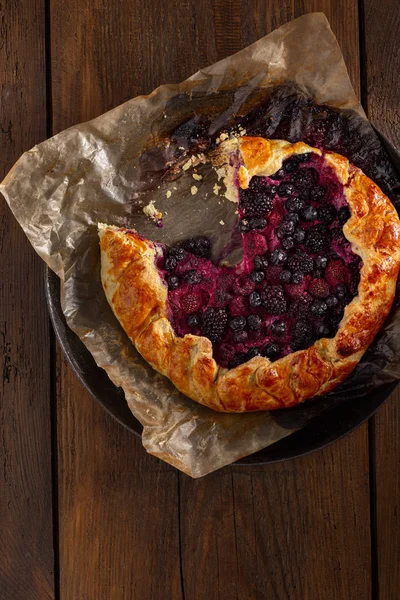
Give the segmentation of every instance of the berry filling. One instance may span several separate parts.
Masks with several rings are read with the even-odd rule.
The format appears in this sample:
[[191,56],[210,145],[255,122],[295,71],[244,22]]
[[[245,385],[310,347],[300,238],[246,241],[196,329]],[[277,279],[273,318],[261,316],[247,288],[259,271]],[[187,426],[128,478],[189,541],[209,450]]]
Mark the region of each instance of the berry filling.
[[232,368],[258,355],[274,360],[310,346],[320,337],[334,337],[341,321],[345,307],[357,293],[362,261],[352,250],[343,233],[343,226],[350,216],[342,185],[323,157],[312,152],[287,158],[280,170],[270,177],[252,177],[248,190],[239,190],[239,229],[242,235],[244,254],[243,260],[233,268],[214,265],[210,260],[211,247],[208,239],[203,237],[187,240],[175,247],[164,249],[163,257],[157,265],[168,286],[168,302],[171,322],[178,337],[190,334],[205,336],[211,340],[215,359],[221,367]]

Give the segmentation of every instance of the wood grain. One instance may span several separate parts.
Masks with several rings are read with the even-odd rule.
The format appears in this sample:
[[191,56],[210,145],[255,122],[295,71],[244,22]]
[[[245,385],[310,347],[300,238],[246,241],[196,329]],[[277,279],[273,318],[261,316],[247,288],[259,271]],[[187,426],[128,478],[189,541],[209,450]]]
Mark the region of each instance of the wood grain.
[[[43,267],[3,200],[0,205],[0,370],[0,465],[0,596],[2,600],[41,600],[54,597],[52,515],[50,376],[50,359],[48,319],[43,290]],[[5,175],[19,155],[46,137],[46,110],[44,4],[43,0],[13,0],[0,5],[0,62],[1,82],[0,107],[0,180]]]
[[[328,450],[291,463],[258,468],[231,467],[196,482],[145,455],[138,441],[112,421],[81,388],[60,353],[58,357],[58,434],[61,590],[63,598],[95,600],[104,598],[177,599],[319,599],[368,598],[371,594],[370,571],[368,457],[368,434],[366,425]],[[181,81],[196,70],[242,48],[291,18],[317,9],[326,12],[342,46],[355,88],[359,88],[357,1],[280,1],[192,0],[117,2],[94,0],[90,2],[51,0],[51,42],[54,133],[83,119],[89,119],[135,95],[149,92],[160,83]]]
[[[380,600],[390,600],[399,596],[400,581],[400,394],[397,389],[388,401],[375,417],[373,427],[373,445],[375,465],[376,529],[376,581],[375,585]],[[400,27],[400,4],[392,0],[387,0],[378,6],[373,0],[365,0],[364,6],[365,54],[365,75],[367,87],[367,110],[369,118],[387,137],[395,146],[400,147],[400,77],[399,73],[400,59],[399,33]]]

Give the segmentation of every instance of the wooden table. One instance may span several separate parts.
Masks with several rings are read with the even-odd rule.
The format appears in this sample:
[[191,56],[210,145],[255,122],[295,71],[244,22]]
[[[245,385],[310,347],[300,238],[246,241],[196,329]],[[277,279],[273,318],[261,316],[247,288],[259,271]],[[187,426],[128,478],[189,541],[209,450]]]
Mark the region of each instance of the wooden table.
[[[0,337],[1,353],[0,600],[43,600],[51,597],[66,600],[233,600],[332,600],[397,600],[400,596],[400,397],[397,391],[370,422],[329,448],[292,462],[262,467],[230,467],[196,482],[145,453],[138,439],[114,422],[80,385],[55,342],[44,301],[43,267],[3,202],[0,207]],[[6,0],[0,3],[0,63],[1,69],[0,154],[1,179],[22,152],[67,126],[92,118],[139,94],[146,94],[161,83],[181,81],[195,71],[250,44],[283,23],[306,12],[323,11],[327,15],[343,51],[353,83],[370,118],[394,144],[400,145],[400,57],[399,50],[400,4],[396,0],[171,0]]]

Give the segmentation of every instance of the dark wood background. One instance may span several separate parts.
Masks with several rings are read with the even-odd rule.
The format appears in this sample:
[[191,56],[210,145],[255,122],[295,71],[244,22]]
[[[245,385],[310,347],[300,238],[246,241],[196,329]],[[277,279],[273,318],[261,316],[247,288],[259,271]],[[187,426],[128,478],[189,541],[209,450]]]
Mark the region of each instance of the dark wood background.
[[[400,397],[397,391],[372,420],[333,446],[304,458],[265,467],[229,467],[195,482],[145,453],[138,440],[107,416],[76,379],[53,338],[44,301],[42,266],[3,201],[0,205],[0,460],[0,600],[204,600],[357,600],[397,600],[400,596]],[[0,180],[23,151],[76,122],[90,119],[138,94],[146,94],[161,83],[182,81],[195,71],[250,44],[283,23],[306,12],[323,11],[329,19],[343,51],[353,83],[372,122],[396,145],[400,146],[400,5],[398,0],[102,0],[4,0],[0,2]]]

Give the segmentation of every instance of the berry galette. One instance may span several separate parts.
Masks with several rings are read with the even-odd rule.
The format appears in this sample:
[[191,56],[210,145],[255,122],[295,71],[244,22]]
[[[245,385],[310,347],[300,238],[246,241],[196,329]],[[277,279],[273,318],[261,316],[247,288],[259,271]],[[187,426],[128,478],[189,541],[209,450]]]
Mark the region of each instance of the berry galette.
[[235,137],[219,148],[219,161],[226,166],[226,183],[230,197],[238,202],[238,227],[242,237],[244,257],[234,268],[214,265],[210,260],[211,247],[208,238],[189,239],[171,248],[145,239],[135,231],[99,224],[102,282],[109,303],[123,328],[141,354],[156,370],[170,378],[179,390],[191,398],[218,411],[235,412],[266,410],[292,406],[313,396],[327,393],[344,380],[355,367],[381,327],[392,306],[400,263],[400,223],[394,207],[378,186],[341,155],[313,148],[301,142],[293,143],[256,137]]

